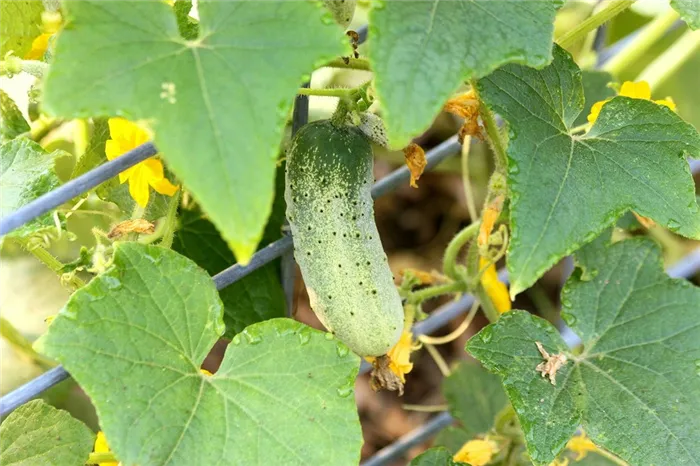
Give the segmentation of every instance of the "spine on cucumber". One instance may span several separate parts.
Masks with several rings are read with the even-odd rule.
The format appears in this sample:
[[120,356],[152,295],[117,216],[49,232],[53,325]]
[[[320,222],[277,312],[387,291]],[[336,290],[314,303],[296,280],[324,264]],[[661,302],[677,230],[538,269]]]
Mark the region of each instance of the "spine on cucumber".
[[404,316],[400,299],[375,225],[371,189],[373,180],[372,167],[372,150],[366,137],[358,128],[351,126],[336,126],[328,120],[309,123],[297,133],[288,150],[285,197],[287,205],[287,216],[293,234],[295,257],[300,266],[310,299],[311,307],[328,330],[360,356],[380,356],[396,344],[402,332]]

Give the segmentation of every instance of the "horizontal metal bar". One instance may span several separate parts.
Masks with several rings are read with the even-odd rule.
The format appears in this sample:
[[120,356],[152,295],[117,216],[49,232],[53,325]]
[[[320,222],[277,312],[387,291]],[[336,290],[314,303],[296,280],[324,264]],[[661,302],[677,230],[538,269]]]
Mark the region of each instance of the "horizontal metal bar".
[[[235,264],[214,276],[214,280],[219,290],[240,279],[269,262],[282,255],[293,247],[291,236],[286,236],[274,242],[254,254],[248,265]],[[372,195],[375,199],[397,188],[400,184],[408,182],[411,174],[405,164],[377,182],[372,189]],[[455,154],[461,148],[457,140],[457,136],[453,136],[426,153],[426,172],[448,157]]]
[[379,466],[388,463],[401,457],[409,449],[426,441],[453,422],[452,416],[447,412],[443,412],[435,416],[419,427],[401,437],[395,442],[380,450],[365,462],[361,463],[361,466]]
[[[247,265],[236,264],[228,268],[212,277],[217,289],[222,289],[256,270],[292,249],[293,243],[291,236],[285,236],[255,253]],[[20,387],[0,399],[0,417],[8,414],[23,403],[29,401],[47,389],[69,376],[62,366],[57,367],[39,376],[35,379]],[[404,165],[388,175],[375,184],[372,191],[375,198],[397,188],[400,184],[409,181],[410,173]],[[426,153],[427,164],[426,171],[459,150],[460,146],[454,136]],[[115,162],[131,153],[128,153],[109,163]]]
[[153,144],[149,142],[141,145],[111,161],[105,163],[43,195],[13,212],[0,219],[0,235],[4,235],[40,216],[58,207],[72,199],[83,194],[127,169],[156,154],[157,150]]
[[41,375],[33,379],[19,388],[7,394],[0,399],[0,417],[4,417],[20,406],[36,397],[45,391],[69,377],[69,375],[62,366],[58,366],[45,372]]

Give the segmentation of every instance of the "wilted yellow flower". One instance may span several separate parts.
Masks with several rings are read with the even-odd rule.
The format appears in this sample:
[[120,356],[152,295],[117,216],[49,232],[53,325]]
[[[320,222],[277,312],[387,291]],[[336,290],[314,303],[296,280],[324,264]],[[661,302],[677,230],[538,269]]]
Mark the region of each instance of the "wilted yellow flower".
[[[623,96],[638,99],[651,100],[651,90],[650,86],[646,81],[634,82],[626,81],[621,87],[619,96]],[[594,123],[598,117],[602,108],[610,99],[605,99],[607,100],[597,102],[592,107],[588,119],[589,123]],[[676,111],[676,105],[669,96],[665,99],[653,101],[657,104],[669,107],[672,111]]]
[[[418,348],[412,344],[412,332],[404,330],[398,342],[387,354],[390,360],[389,369],[400,379],[402,383],[405,383],[405,374],[411,372],[413,365],[410,361],[410,355],[413,350]],[[367,357],[365,358],[368,362],[372,363],[377,359],[373,357]]]
[[497,449],[497,444],[491,441],[487,440],[474,439],[467,442],[463,445],[453,458],[455,462],[465,462],[473,466],[483,466],[488,464]]
[[[178,188],[165,178],[162,161],[154,158],[150,158],[124,171],[119,174],[120,184],[129,181],[129,193],[138,205],[145,208],[149,199],[149,185],[158,193],[170,196],[174,195]],[[108,159],[112,160],[146,142],[150,139],[146,131],[134,123],[122,118],[110,118],[108,122],[110,130],[111,139],[106,141],[105,152]]]
[[201,368],[200,371],[203,375],[208,376],[212,376],[213,374],[209,371],[205,369]]
[[596,445],[583,433],[571,438],[568,442],[566,448],[578,454],[574,461],[579,461],[585,457],[589,452],[596,451],[597,449]]
[[[107,453],[111,452],[105,436],[103,432],[99,431],[97,434],[94,446],[94,453]],[[109,461],[107,462],[102,462],[98,464],[101,466],[118,466],[119,463],[115,461]]]
[[489,260],[480,256],[479,263],[480,270],[489,265],[488,266],[481,276],[481,284],[491,300],[499,314],[502,314],[511,310],[511,302],[507,286],[499,280],[495,264],[488,265],[489,261]]

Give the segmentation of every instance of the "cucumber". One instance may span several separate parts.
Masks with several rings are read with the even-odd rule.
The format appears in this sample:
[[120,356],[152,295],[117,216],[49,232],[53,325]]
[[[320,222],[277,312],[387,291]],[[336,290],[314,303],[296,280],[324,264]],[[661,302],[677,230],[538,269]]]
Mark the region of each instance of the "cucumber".
[[375,225],[371,192],[373,177],[373,157],[371,147],[366,137],[356,126],[337,127],[328,120],[309,123],[296,134],[287,153],[285,198],[287,203],[287,215],[293,236],[295,257],[301,269],[313,310],[328,330],[360,356],[381,356],[396,344],[402,333],[404,317],[402,305]]
[[356,6],[358,0],[324,0],[324,4],[328,10],[332,13],[334,20],[344,28],[348,27],[352,20]]

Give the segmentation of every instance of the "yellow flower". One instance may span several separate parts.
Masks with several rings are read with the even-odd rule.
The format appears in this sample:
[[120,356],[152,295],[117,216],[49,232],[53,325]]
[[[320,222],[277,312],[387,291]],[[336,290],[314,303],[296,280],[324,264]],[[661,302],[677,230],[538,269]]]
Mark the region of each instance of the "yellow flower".
[[208,376],[212,376],[213,374],[209,371],[205,369],[200,369],[200,371],[203,375]]
[[[651,100],[651,90],[650,86],[646,81],[634,82],[626,81],[621,87],[619,96],[623,96],[638,99]],[[602,108],[610,99],[605,99],[607,100],[597,102],[592,107],[588,119],[589,123],[594,123],[598,117]],[[676,111],[676,105],[669,96],[665,99],[653,101],[657,104],[666,106],[673,111]]]
[[[484,289],[490,298],[499,314],[502,314],[511,310],[511,302],[507,286],[499,280],[495,265],[496,264],[491,264],[483,273],[481,277],[481,283]],[[489,260],[483,257],[480,257],[479,262],[480,269],[482,269],[488,265]]]
[[[120,184],[129,181],[129,193],[138,205],[145,208],[149,199],[149,185],[158,193],[171,196],[177,191],[178,187],[170,183],[164,176],[163,162],[154,158],[150,158],[124,171],[119,174]],[[150,139],[148,133],[137,125],[123,118],[110,118],[108,122],[112,139],[106,141],[105,151],[108,159],[112,160],[146,142]]]
[[41,60],[44,56],[47,50],[49,45],[49,41],[53,34],[46,33],[42,33],[37,37],[33,41],[31,50],[25,55],[25,59],[30,60]]
[[[94,453],[107,453],[111,452],[105,436],[103,432],[99,431],[96,438],[94,446]],[[103,462],[97,463],[101,466],[118,466],[119,463],[115,461],[106,461],[108,462]]]
[[573,437],[568,441],[566,448],[578,454],[574,461],[579,461],[585,457],[589,452],[596,451],[597,449],[596,445],[583,433]]
[[465,462],[473,466],[483,466],[489,463],[497,448],[497,446],[493,441],[476,439],[465,443],[453,458],[455,462]]
[[549,466],[568,466],[569,464],[569,459],[567,458],[563,458],[561,459],[557,459],[552,462]]
[[[402,383],[405,383],[405,374],[411,372],[413,365],[410,361],[410,353],[418,347],[413,345],[411,332],[404,330],[398,342],[387,354],[390,360],[389,369],[400,379]],[[365,359],[372,364],[376,358],[372,357],[367,357]]]

